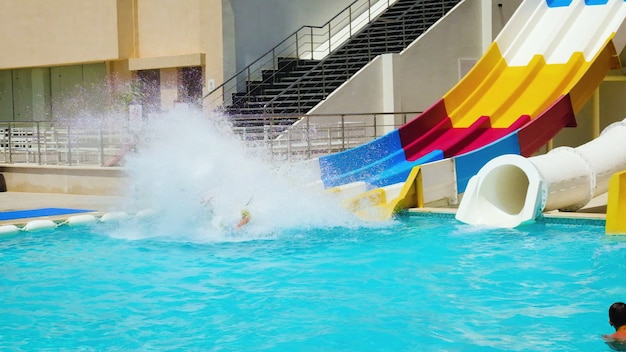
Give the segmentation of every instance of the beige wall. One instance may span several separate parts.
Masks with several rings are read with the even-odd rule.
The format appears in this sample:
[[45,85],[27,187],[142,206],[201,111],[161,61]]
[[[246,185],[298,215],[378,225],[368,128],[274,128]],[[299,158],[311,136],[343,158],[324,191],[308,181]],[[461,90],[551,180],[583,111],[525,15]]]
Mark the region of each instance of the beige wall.
[[126,187],[126,180],[124,171],[119,168],[83,168],[74,166],[70,167],[36,166],[10,165],[2,165],[0,171],[4,176],[8,192],[56,193],[94,195],[122,195]]
[[[599,92],[600,96],[598,110],[599,108],[599,133],[612,123],[623,120],[626,116],[626,99],[622,98],[626,95],[626,81],[605,81],[600,84]],[[553,140],[553,147],[564,146],[577,147],[594,139],[595,122],[593,118],[594,105],[593,98],[588,101],[580,112],[576,116],[577,128],[564,128]]]
[[213,81],[214,88],[223,83],[224,79],[229,78],[224,76],[224,39],[222,21],[222,0],[206,0],[201,3],[200,10],[200,42],[202,48],[202,52],[205,53],[205,77],[204,94],[208,94],[209,81]]
[[137,14],[137,0],[117,0],[118,45],[119,49],[119,58],[128,58],[137,57],[137,42],[138,38],[136,34]]
[[[137,34],[136,57],[140,58],[136,66],[145,69],[162,69],[161,76],[167,78],[167,82],[162,81],[162,89],[171,90],[171,72],[163,69],[192,65],[204,66],[204,92],[207,93],[211,82],[215,87],[223,82],[223,69],[222,52],[223,48],[222,27],[222,13],[221,0],[134,0],[137,4],[137,16],[136,20]],[[177,98],[167,91],[162,100],[164,108],[170,107]]]
[[515,11],[519,6],[523,0],[490,0],[491,4],[492,19],[491,28],[493,35],[493,40],[498,35]]
[[[3,46],[0,58],[0,69],[43,66],[47,67],[94,62],[107,62],[111,82],[129,79],[132,68],[122,60],[131,59],[148,59],[139,63],[149,69],[156,69],[186,66],[191,58],[194,66],[205,66],[205,91],[209,80],[213,80],[214,85],[219,85],[223,80],[222,41],[222,0],[21,0],[0,0],[0,42]],[[152,58],[165,58],[165,60],[148,61]]]
[[600,105],[599,109],[600,119],[600,132],[602,130],[612,123],[626,119],[626,98],[626,80],[622,80],[620,81],[606,81],[601,84],[600,89]]
[[368,112],[372,113],[379,112],[384,112],[383,101],[383,87],[382,83],[383,71],[383,63],[382,56],[378,56],[368,64],[349,80],[343,84],[336,90],[329,95],[323,102],[319,104],[308,113],[313,114],[327,114]]
[[0,43],[2,43],[2,53],[0,57],[0,69],[25,67],[50,66],[65,64],[104,61],[118,58],[117,21],[117,11],[116,0],[57,0],[53,1],[41,0],[0,0]]
[[199,29],[200,15],[200,0],[138,0],[138,23],[139,57],[148,57],[171,56],[200,52],[200,33]]
[[416,41],[401,53],[398,64],[394,68],[394,79],[396,90],[400,95],[399,106],[395,107],[397,111],[423,111],[436,102],[459,81],[462,75],[459,68],[459,59],[479,60],[483,53],[482,32],[480,24],[482,20],[482,6],[480,1],[465,1],[447,16],[440,24],[433,27],[421,39]]

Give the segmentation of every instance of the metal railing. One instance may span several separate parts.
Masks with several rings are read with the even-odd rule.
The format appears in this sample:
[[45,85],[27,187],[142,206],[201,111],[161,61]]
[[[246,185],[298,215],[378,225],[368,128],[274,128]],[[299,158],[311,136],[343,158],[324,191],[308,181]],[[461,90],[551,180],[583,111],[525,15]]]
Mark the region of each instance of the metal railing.
[[125,129],[115,128],[100,128],[78,127],[47,122],[30,121],[28,122],[0,122],[0,162],[11,164],[26,163],[44,165],[96,165],[103,166],[129,145],[132,136]]
[[233,104],[233,95],[238,92],[246,91],[248,82],[257,81],[267,83],[272,83],[275,75],[264,78],[263,72],[269,70],[279,73],[289,69],[288,65],[279,66],[279,58],[290,58],[300,60],[318,60],[330,53],[377,15],[381,11],[382,5],[389,6],[397,0],[356,0],[322,26],[303,26],[257,59],[203,97],[204,103],[214,108]]
[[[354,53],[346,51],[340,54],[336,53],[321,60],[312,68],[303,74],[264,104],[262,109],[265,114],[274,114],[283,111],[296,111],[303,113],[309,110],[313,106],[307,106],[306,93],[320,94],[325,98],[332,92],[327,85],[334,80],[339,79],[346,81],[361,68],[367,64],[354,60]],[[386,21],[382,23],[384,31],[368,31],[364,33],[367,40],[367,46],[360,49],[361,55],[366,56],[368,62],[382,52],[391,52],[388,27],[396,28],[403,34],[397,37],[400,41],[403,49],[445,14],[451,8],[458,3],[458,0],[442,0],[437,3],[416,2],[406,9],[400,20],[392,23]],[[419,10],[422,15],[412,19],[404,19],[406,12]],[[286,100],[285,96],[293,95],[296,99]],[[332,72],[341,72],[341,78]],[[385,38],[379,38],[382,32]],[[337,62],[341,62],[341,66],[337,66]],[[426,9],[432,10],[428,13]]]
[[362,145],[404,124],[417,116],[422,112],[401,112],[393,113],[382,112],[378,113],[311,114],[259,115],[246,114],[232,117],[237,120],[238,127],[234,127],[234,132],[245,143],[248,148],[258,148],[265,149],[273,160],[290,161],[296,161],[305,160],[343,151]]
[[[350,149],[368,142],[405,123],[419,114],[419,112],[404,112],[400,113],[371,113],[273,116],[261,115],[256,116],[246,115],[239,118],[239,127],[233,127],[233,132],[247,148],[259,149],[274,160],[287,161],[305,160]],[[16,164],[78,166],[112,166],[123,165],[123,158],[126,153],[133,149],[137,140],[147,136],[128,130],[128,126],[80,127],[57,123],[36,121],[20,122],[0,122],[0,163]]]
[[304,26],[231,78],[203,97],[205,106],[231,114],[280,113],[305,113],[326,97],[374,58],[383,53],[400,52],[457,4],[460,0],[403,1],[399,0],[357,0],[322,27]]

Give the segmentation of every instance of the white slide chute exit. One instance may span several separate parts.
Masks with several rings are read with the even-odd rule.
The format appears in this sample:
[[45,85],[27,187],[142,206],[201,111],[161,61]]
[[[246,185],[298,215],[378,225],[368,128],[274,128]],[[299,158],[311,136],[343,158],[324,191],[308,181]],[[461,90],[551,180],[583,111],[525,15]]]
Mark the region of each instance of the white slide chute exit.
[[606,127],[599,137],[577,148],[559,147],[544,155],[527,158],[517,155],[505,155],[491,159],[476,175],[471,178],[459,206],[456,216],[457,220],[470,224],[512,228],[525,223],[532,222],[544,212],[557,209],[565,211],[574,211],[583,207],[593,198],[607,192],[610,178],[616,172],[626,169],[626,119]]

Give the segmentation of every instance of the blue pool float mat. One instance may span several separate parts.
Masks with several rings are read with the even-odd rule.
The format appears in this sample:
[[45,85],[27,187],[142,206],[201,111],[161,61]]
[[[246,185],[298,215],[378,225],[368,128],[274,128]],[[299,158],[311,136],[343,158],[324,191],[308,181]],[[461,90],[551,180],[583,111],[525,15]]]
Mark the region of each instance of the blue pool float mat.
[[20,210],[12,211],[8,211],[0,212],[0,221],[5,220],[9,220],[40,217],[51,216],[63,215],[88,212],[93,212],[94,210],[81,209],[63,208],[40,208],[36,209]]

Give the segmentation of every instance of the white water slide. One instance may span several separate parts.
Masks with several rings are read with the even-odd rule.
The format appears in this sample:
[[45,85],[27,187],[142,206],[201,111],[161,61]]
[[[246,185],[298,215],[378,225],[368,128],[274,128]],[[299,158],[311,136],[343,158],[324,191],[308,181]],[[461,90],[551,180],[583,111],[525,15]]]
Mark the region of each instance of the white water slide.
[[559,147],[544,155],[527,158],[517,155],[504,155],[490,160],[469,182],[466,192],[457,212],[456,219],[470,224],[503,227],[514,227],[534,220],[544,212],[557,209],[569,211],[580,209],[595,197],[607,192],[610,178],[615,173],[626,169],[626,119],[608,126],[599,137],[577,148]]
[[[524,223],[534,221],[542,212],[556,209],[565,210],[576,210],[586,205],[593,197],[607,192],[609,180],[613,173],[626,169],[626,121],[608,126],[597,139],[577,148],[561,147],[541,156],[526,158],[516,155],[503,155],[488,162],[469,182],[458,209],[456,219],[469,224],[503,227],[514,227]],[[509,65],[524,65],[532,55],[543,55],[547,64],[563,63],[573,53],[582,52],[588,61],[600,46],[613,36],[612,41],[618,53],[624,48],[626,5],[625,0],[611,0],[601,5],[601,1],[575,0],[568,6],[550,8],[545,1],[526,0],[504,29],[509,33],[501,33],[498,39],[504,39],[511,44],[504,55]]]

